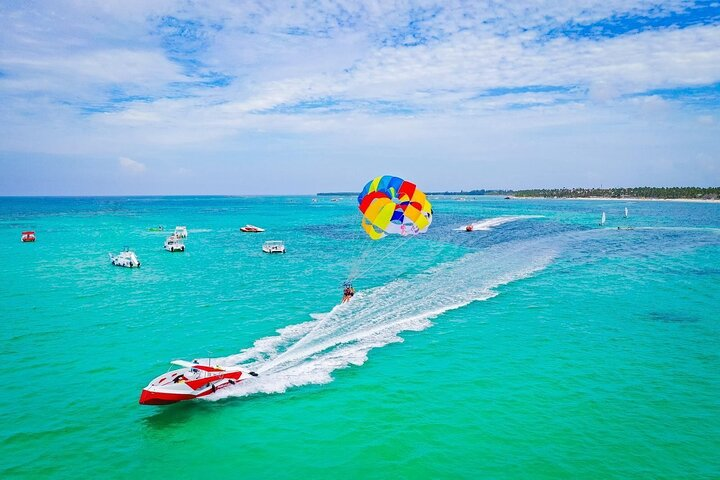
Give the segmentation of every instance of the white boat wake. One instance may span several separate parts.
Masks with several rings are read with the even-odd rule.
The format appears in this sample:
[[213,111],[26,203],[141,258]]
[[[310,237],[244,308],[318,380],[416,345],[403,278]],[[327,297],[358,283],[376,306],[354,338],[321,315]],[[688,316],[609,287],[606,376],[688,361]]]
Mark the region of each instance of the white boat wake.
[[558,238],[544,238],[500,244],[435,267],[421,274],[393,281],[388,284],[358,293],[350,302],[336,306],[329,313],[312,316],[313,320],[279,329],[276,335],[257,340],[252,347],[232,356],[216,359],[217,363],[223,365],[243,364],[246,369],[257,372],[260,376],[243,381],[208,397],[208,401],[232,396],[244,396],[260,393],[281,393],[294,386],[329,383],[335,370],[365,363],[369,350],[404,340],[397,335],[404,331],[420,331],[429,327],[433,318],[443,313],[466,305],[474,301],[485,300],[496,295],[495,287],[527,277],[549,265],[558,253]]
[[[488,231],[495,227],[497,227],[504,224],[521,220],[536,218],[544,218],[540,215],[521,215],[519,216],[503,216],[491,218],[471,223],[472,231]],[[467,224],[454,229],[456,231],[466,231]]]

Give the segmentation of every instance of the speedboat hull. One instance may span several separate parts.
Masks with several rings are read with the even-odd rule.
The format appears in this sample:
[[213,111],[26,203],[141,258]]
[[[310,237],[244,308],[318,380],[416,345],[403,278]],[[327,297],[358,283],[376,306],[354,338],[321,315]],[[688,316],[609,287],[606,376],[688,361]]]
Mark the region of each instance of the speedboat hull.
[[165,405],[207,396],[221,389],[235,384],[240,380],[227,379],[223,379],[196,391],[190,392],[179,392],[166,389],[161,389],[146,387],[141,393],[139,403],[143,405]]
[[198,397],[200,395],[182,394],[176,394],[161,392],[155,392],[144,389],[141,394],[139,403],[143,405],[165,405],[179,402],[185,400],[190,400]]

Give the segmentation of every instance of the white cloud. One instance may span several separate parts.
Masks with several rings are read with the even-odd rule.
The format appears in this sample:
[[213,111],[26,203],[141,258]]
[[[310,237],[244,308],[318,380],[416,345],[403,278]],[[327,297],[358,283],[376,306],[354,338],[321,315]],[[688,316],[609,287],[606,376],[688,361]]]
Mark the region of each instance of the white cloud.
[[[233,87],[220,90],[186,86],[184,93],[206,99],[208,104],[224,102],[228,110],[247,111],[330,96],[362,100],[384,99],[412,102],[418,93],[433,90],[454,90],[472,96],[482,89],[534,85],[585,86],[592,99],[603,101],[646,89],[709,83],[720,79],[720,40],[717,26],[652,31],[600,40],[542,39],[543,32],[570,22],[591,22],[614,16],[641,14],[654,16],[687,9],[687,2],[619,1],[584,1],[568,2],[538,2],[531,5],[451,2],[441,4],[398,1],[371,5],[360,2],[316,2],[297,9],[285,3],[249,2],[197,2],[176,10],[172,3],[136,4],[131,10],[121,2],[106,2],[90,16],[83,2],[70,2],[46,14],[31,9],[12,11],[3,23],[6,49],[0,60],[0,70],[13,73],[0,81],[0,90],[15,94],[45,92],[70,103],[111,104],[114,90],[129,95],[178,98],[177,85],[198,80],[169,58],[178,53],[163,51],[163,33],[156,27],[161,18],[172,16],[194,22],[179,34],[180,38],[205,38],[205,32],[212,31],[206,46],[192,53],[194,60],[208,69],[236,77]],[[381,41],[415,32],[407,26],[411,20],[428,43],[411,48]],[[410,12],[425,9],[430,12],[418,20]],[[457,104],[438,103],[435,108],[455,108]],[[222,25],[217,32],[212,25]]]
[[140,174],[146,171],[147,168],[145,164],[131,159],[126,157],[119,157],[119,164],[122,170],[129,173],[134,174]]
[[715,123],[715,118],[711,115],[701,115],[697,117],[697,121],[701,124],[706,125],[711,125]]
[[[257,158],[283,158],[296,151],[300,164],[319,165],[314,159],[357,157],[369,146],[379,158],[390,151],[397,157],[424,157],[431,176],[462,178],[462,174],[445,172],[429,157],[510,158],[520,166],[520,158],[553,152],[567,162],[603,163],[602,156],[579,155],[566,147],[573,128],[595,133],[607,143],[630,142],[621,156],[628,161],[635,137],[652,146],[653,138],[625,135],[616,125],[653,131],[690,148],[689,123],[698,127],[693,141],[711,151],[717,144],[717,123],[699,107],[660,92],[720,83],[720,27],[716,24],[650,29],[609,37],[583,37],[557,33],[568,26],[638,15],[655,16],[682,12],[690,6],[686,1],[600,0],[517,2],[316,1],[300,7],[287,2],[253,1],[140,2],[107,1],[98,6],[83,0],[58,1],[54,9],[0,6],[0,119],[6,130],[0,141],[0,151],[119,157],[123,171],[152,175],[162,158],[179,179],[208,173],[194,162],[207,156],[229,169]],[[173,16],[180,25],[177,32],[162,22]],[[196,172],[191,175],[175,167],[175,161]],[[232,80],[227,84],[213,84],[215,76]],[[397,40],[419,41],[410,48]],[[146,165],[129,158],[152,158]]]
[[[302,131],[325,124],[330,127],[341,119],[361,112],[375,103],[392,102],[407,106],[416,115],[456,114],[495,115],[498,110],[512,107],[562,104],[569,102],[581,104],[629,102],[645,109],[665,106],[668,102],[656,95],[635,99],[621,100],[623,95],[641,94],[652,89],[695,86],[701,77],[703,82],[720,81],[720,29],[712,27],[697,27],[680,31],[648,32],[615,39],[574,41],[562,39],[544,43],[531,42],[527,45],[518,40],[480,39],[464,35],[462,40],[437,46],[412,49],[387,48],[379,50],[349,71],[293,77],[246,88],[242,92],[232,88],[196,97],[129,103],[121,111],[104,115],[99,121],[119,127],[144,125],[163,131],[186,131],[179,141],[207,141],[258,129]],[[326,119],[318,118],[320,109],[293,114],[268,112],[278,106],[289,106],[326,99],[343,100],[351,111],[328,114]],[[521,91],[525,86],[546,85],[560,87],[549,91]],[[510,89],[507,94],[477,96],[493,89]],[[717,45],[714,49],[707,46],[716,41]]]

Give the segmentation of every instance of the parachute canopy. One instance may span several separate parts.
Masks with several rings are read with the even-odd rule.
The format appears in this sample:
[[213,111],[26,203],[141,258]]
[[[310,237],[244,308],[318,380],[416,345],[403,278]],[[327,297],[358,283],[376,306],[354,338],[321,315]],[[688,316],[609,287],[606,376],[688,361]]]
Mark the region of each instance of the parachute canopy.
[[432,208],[424,193],[417,188],[415,184],[394,176],[379,176],[367,183],[358,197],[359,209],[363,213],[362,227],[372,239],[377,240],[389,234],[412,235],[426,232],[432,221]]

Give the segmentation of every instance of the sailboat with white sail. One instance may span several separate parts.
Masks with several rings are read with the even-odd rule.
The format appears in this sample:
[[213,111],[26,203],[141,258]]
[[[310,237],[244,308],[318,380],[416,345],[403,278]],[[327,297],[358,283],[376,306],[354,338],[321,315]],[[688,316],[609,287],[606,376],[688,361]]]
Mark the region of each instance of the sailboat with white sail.
[[606,214],[603,210],[601,218],[599,225],[601,226],[604,226],[606,222]]
[[628,218],[628,209],[629,208],[625,207],[624,212],[624,218]]

